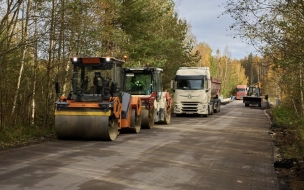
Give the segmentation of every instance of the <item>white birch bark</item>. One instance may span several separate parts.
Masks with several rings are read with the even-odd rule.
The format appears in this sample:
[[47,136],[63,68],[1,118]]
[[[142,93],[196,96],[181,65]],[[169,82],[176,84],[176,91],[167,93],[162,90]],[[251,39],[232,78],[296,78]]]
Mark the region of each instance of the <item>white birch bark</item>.
[[[25,45],[23,49],[22,47],[21,65],[20,67],[19,74],[18,78],[17,85],[13,101],[12,114],[13,115],[15,111],[20,88],[21,80],[24,68],[24,64],[25,56],[27,52],[27,45]],[[23,40],[25,43],[28,39],[28,27],[30,12],[31,0],[28,0],[26,14],[25,22],[24,27],[24,35]]]
[[32,98],[32,107],[31,112],[32,110],[31,117],[31,124],[34,125],[35,123],[35,112],[36,108],[35,99],[36,86],[37,74],[37,55],[38,53],[37,42],[38,44],[37,39],[38,28],[37,17],[37,2],[35,5],[35,13],[34,11],[35,18],[34,41],[35,41],[34,46],[34,72],[33,81]]
[[65,96],[66,91],[68,94],[69,92],[67,92],[67,81],[68,79],[70,66],[70,62],[68,61],[66,65],[65,72],[66,74],[64,80],[63,88],[62,95]]

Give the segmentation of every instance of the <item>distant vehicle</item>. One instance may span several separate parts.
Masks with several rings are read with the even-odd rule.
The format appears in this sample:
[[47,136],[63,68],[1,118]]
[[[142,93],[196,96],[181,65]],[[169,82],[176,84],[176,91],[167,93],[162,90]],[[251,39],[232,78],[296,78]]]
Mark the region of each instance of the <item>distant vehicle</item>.
[[235,99],[238,100],[242,100],[245,95],[246,97],[247,93],[247,85],[237,85],[236,89],[235,90]]
[[262,99],[259,85],[258,84],[256,85],[252,85],[247,88],[248,89],[247,94],[247,95],[243,97],[243,103],[245,103],[245,107],[248,107],[250,105],[258,105],[260,108],[262,105]]
[[171,82],[171,86],[175,92],[173,98],[174,107],[173,110],[176,116],[180,116],[183,114],[193,114],[202,115],[206,117],[220,111],[221,100],[219,99],[221,88],[221,83],[219,79],[214,78],[210,76],[210,72],[209,67],[181,67],[176,71],[175,79]]

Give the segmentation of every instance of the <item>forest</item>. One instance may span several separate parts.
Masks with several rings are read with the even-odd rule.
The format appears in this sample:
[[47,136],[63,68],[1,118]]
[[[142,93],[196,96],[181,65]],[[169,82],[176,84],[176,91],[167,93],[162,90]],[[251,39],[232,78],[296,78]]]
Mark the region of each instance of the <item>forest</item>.
[[[227,0],[223,14],[228,14],[236,21],[230,26],[230,30],[235,31],[235,38],[240,38],[246,41],[258,50],[260,56],[251,54],[239,60],[231,58],[228,45],[224,50],[213,50],[206,42],[198,42],[191,32],[191,26],[185,19],[180,19],[178,14],[174,9],[174,0],[50,0],[46,1],[38,0],[12,0],[10,1],[0,1],[0,122],[0,146],[5,147],[16,141],[21,142],[34,138],[43,138],[53,133],[54,115],[54,103],[58,98],[55,92],[55,82],[60,82],[62,95],[66,95],[71,91],[70,86],[72,71],[70,58],[76,56],[109,56],[121,59],[127,55],[126,67],[144,66],[147,62],[151,67],[158,67],[164,70],[163,76],[164,90],[170,90],[170,82],[178,68],[182,66],[197,66],[210,67],[211,75],[222,80],[222,94],[224,98],[231,97],[237,84],[254,84],[259,82],[262,86],[262,93],[269,95],[271,101],[280,100],[280,106],[275,113],[291,116],[292,120],[297,122],[296,128],[302,140],[304,134],[302,130],[303,122],[300,118],[304,115],[303,90],[303,63],[304,49],[302,41],[304,37],[303,27],[304,11],[304,2],[299,0],[295,1],[291,0],[266,1],[252,0]],[[289,123],[285,120],[276,122]]]

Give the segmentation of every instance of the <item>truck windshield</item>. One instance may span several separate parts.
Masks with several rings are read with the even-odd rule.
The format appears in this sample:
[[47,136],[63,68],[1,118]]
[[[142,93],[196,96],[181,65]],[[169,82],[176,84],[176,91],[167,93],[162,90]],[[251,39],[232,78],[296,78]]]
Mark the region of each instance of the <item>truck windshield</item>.
[[244,88],[237,88],[236,91],[239,92],[245,92],[247,90]]
[[204,80],[190,80],[180,79],[182,80],[177,80],[177,85],[176,89],[193,90],[199,90],[204,89]]

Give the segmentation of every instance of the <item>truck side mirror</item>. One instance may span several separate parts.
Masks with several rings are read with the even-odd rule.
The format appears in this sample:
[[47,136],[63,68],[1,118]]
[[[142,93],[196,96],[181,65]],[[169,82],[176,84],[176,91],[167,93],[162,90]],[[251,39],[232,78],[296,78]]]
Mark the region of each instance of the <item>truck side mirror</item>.
[[173,88],[174,90],[174,80],[171,80],[170,86],[172,90]]

